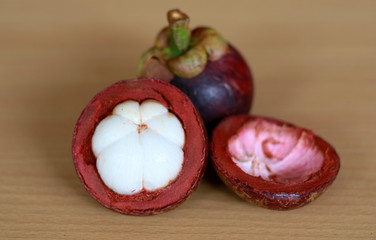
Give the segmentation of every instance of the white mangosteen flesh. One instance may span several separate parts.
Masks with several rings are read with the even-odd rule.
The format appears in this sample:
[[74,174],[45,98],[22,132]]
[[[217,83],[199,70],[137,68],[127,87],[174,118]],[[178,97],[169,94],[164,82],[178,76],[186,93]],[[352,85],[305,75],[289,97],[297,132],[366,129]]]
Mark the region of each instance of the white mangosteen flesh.
[[99,175],[106,186],[115,192],[122,195],[131,195],[136,194],[143,190],[150,191],[154,191],[166,187],[171,182],[175,180],[181,171],[184,159],[184,154],[183,149],[185,142],[185,133],[182,125],[178,118],[160,103],[154,100],[148,100],[144,101],[140,104],[132,99],[116,105],[111,115],[102,120],[96,128],[92,138],[92,150],[97,160],[96,165]]
[[282,183],[293,183],[302,182],[321,169],[323,163],[324,157],[322,153],[315,144],[312,132],[285,125],[281,126],[262,119],[257,119],[247,123],[239,129],[238,133],[230,138],[228,144],[228,149],[233,161],[241,170],[250,175],[269,181],[273,180]]

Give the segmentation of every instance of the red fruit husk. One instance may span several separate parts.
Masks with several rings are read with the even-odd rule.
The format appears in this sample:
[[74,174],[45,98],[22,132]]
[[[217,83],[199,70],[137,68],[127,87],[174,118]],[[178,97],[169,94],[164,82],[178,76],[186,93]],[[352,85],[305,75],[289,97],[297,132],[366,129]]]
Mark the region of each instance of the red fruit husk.
[[228,150],[228,140],[245,124],[249,121],[256,118],[265,120],[280,126],[286,124],[290,127],[297,127],[295,126],[275,119],[259,117],[247,115],[239,115],[226,118],[214,129],[212,137],[211,148],[211,156],[212,162],[217,173],[225,184],[229,187],[242,198],[259,206],[279,210],[285,210],[297,208],[306,205],[321,195],[335,179],[340,168],[340,159],[334,148],[329,143],[314,134],[314,140],[317,147],[324,154],[324,161],[321,169],[304,182],[292,184],[284,184],[272,181],[268,181],[258,177],[252,176],[244,172],[232,161],[231,156]]

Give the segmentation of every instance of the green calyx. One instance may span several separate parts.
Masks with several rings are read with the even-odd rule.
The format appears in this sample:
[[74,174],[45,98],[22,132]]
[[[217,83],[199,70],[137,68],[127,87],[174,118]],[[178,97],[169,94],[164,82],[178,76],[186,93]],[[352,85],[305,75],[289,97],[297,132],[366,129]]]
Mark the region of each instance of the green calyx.
[[176,10],[170,10],[167,15],[169,24],[169,40],[172,57],[173,58],[180,56],[183,53],[188,49],[189,45],[190,38],[189,21],[189,17],[185,14],[179,10],[175,9]]
[[181,11],[175,9],[168,12],[167,16],[168,18],[169,26],[160,31],[156,39],[154,46],[142,55],[139,61],[138,68],[138,73],[140,77],[150,77],[163,76],[165,81],[169,81],[173,79],[174,75],[184,78],[193,78],[202,72],[205,68],[207,61],[216,61],[228,53],[228,46],[226,42],[215,30],[208,28],[197,28],[192,33],[189,29],[189,17]]

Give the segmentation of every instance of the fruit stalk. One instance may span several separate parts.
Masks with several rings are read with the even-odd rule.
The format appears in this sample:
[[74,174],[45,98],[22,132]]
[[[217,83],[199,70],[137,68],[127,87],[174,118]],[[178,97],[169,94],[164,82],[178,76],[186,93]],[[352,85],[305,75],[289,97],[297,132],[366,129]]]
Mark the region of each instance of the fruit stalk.
[[173,9],[168,12],[167,16],[169,24],[169,28],[171,57],[175,58],[179,56],[185,52],[188,49],[190,40],[189,19],[189,17],[184,13],[177,9]]

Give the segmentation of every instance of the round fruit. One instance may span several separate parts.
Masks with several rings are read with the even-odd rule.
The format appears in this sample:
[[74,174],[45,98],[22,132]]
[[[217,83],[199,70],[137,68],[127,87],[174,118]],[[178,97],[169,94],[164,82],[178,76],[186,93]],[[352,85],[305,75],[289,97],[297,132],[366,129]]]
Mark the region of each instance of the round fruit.
[[189,99],[180,90],[169,84],[158,80],[142,79],[136,79],[119,82],[107,88],[95,96],[83,111],[77,122],[74,134],[72,151],[74,163],[79,177],[87,191],[100,203],[106,207],[121,213],[133,215],[148,215],[160,213],[178,206],[195,190],[203,175],[208,155],[206,131],[199,114]]
[[251,73],[244,59],[235,48],[226,42],[220,34],[211,28],[203,27],[196,28],[191,32],[188,27],[189,19],[187,15],[176,9],[168,12],[169,27],[163,28],[158,35],[154,46],[145,53],[141,58],[139,64],[139,75],[143,77],[162,79],[176,86],[188,95],[200,113],[206,125],[211,128],[220,120],[224,117],[235,114],[248,113],[251,106],[253,95],[253,83]]
[[315,135],[312,131],[273,119],[246,115],[239,115],[226,118],[214,129],[211,144],[211,155],[214,167],[222,180],[235,192],[244,199],[263,207],[281,210],[297,208],[312,201],[322,194],[335,179],[340,167],[340,160],[334,148],[321,138]]

